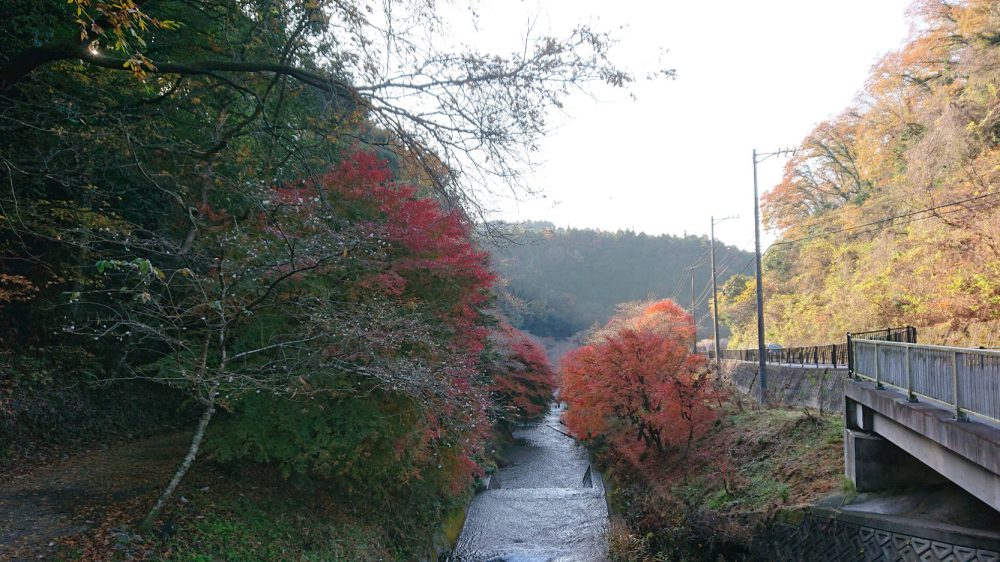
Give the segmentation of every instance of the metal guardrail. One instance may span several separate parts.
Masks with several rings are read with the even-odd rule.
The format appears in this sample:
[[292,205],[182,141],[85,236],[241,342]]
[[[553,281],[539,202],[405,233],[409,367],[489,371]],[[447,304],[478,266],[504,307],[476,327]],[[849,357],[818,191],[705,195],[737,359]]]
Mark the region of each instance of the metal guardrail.
[[900,342],[913,344],[917,344],[917,337],[916,328],[912,326],[905,326],[903,327],[889,328],[855,333],[847,332],[847,360],[849,374],[853,373],[853,367],[854,363],[852,342],[855,340],[865,340],[888,341]]
[[848,334],[849,339],[873,340],[912,343],[917,343],[916,334],[916,328],[912,326],[888,328],[862,332],[853,332]]
[[[831,365],[835,367],[845,367],[848,363],[848,349],[846,344],[830,344],[830,345],[798,347],[766,350],[766,361],[772,363],[795,365],[812,365],[817,366],[824,365]],[[752,362],[758,362],[758,349],[742,349],[740,350],[727,350],[723,352],[723,358]]]
[[969,412],[1000,422],[1000,350],[994,350],[911,344],[900,342],[869,340],[851,338],[852,376],[873,380],[879,388],[889,385],[906,391],[909,399],[914,402],[921,396],[947,404],[954,410],[956,419],[965,420]]
[[[851,341],[856,340],[916,343],[916,327],[904,326],[847,334],[847,343],[774,349],[766,349],[766,361],[772,363],[794,365],[830,366],[851,368]],[[751,362],[758,362],[758,349],[739,349],[737,350],[726,350],[722,352],[722,358]]]

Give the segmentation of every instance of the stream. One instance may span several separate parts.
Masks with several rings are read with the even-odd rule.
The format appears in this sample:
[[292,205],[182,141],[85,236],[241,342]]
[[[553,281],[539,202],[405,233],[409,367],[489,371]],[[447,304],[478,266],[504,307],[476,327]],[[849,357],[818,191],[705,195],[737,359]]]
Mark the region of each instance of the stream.
[[517,443],[503,455],[508,464],[492,476],[489,488],[474,497],[452,559],[457,562],[576,562],[602,561],[607,559],[606,536],[608,517],[603,480],[596,471],[591,472],[587,451],[566,433],[566,428],[560,422],[561,407],[553,404],[545,417],[540,421],[522,426],[512,433]]

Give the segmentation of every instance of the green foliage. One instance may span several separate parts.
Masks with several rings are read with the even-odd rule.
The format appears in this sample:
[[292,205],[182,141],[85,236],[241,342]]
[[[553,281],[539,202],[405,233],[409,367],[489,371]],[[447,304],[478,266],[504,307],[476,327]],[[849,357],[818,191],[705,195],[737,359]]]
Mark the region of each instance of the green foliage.
[[207,516],[189,523],[161,548],[166,554],[160,558],[165,561],[190,562],[208,562],[216,560],[262,562],[277,560],[319,562],[377,561],[396,558],[385,545],[386,539],[377,529],[347,521],[341,522],[302,518],[293,507],[276,500],[270,505],[235,500],[228,508],[210,511]]
[[[210,447],[216,458],[223,461],[246,458],[259,462],[276,463],[286,477],[296,474],[332,479],[349,494],[391,496],[413,479],[420,478],[434,454],[423,441],[420,406],[411,396],[387,394],[375,390],[334,398],[327,394],[275,400],[268,396],[252,395],[235,402],[233,415],[216,427]],[[350,384],[349,380],[342,380],[341,384]]]
[[[364,392],[352,392],[338,397],[328,393],[274,400],[264,395],[251,395],[233,403],[234,411],[214,428],[206,447],[210,454],[221,462],[252,461],[277,465],[285,477],[294,482],[312,482],[317,486],[335,489],[347,502],[377,507],[384,514],[386,534],[401,545],[416,538],[433,536],[443,518],[466,501],[471,483],[467,475],[471,465],[463,450],[447,436],[443,439],[433,437],[435,420],[414,397],[398,393],[386,393],[374,389]],[[350,387],[351,380],[345,377],[339,383]]]
[[30,454],[73,443],[85,443],[117,437],[134,438],[190,422],[191,412],[182,394],[149,382],[133,380],[106,382],[107,374],[115,365],[104,365],[93,355],[77,347],[26,348],[17,353],[0,353],[0,466],[22,454]]
[[[548,223],[527,223],[515,226],[515,243],[493,250],[494,265],[507,283],[508,296],[501,300],[501,306],[514,325],[536,335],[565,337],[596,324],[604,324],[615,312],[617,304],[659,298],[672,298],[683,303],[690,302],[690,280],[685,268],[697,263],[695,284],[699,294],[710,282],[710,269],[707,260],[709,242],[705,237],[637,234],[631,231],[606,232],[594,230],[556,228]],[[716,241],[719,286],[746,264],[751,254]],[[707,299],[702,299],[698,307],[699,335],[710,338],[711,326]]]

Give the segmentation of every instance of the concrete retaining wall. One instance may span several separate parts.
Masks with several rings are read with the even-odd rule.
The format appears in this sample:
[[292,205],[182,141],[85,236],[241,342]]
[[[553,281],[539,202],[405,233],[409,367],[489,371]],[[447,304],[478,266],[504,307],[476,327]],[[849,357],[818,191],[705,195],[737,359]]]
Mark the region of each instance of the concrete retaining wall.
[[997,562],[1000,558],[1000,535],[955,527],[942,523],[917,522],[888,515],[842,511],[837,509],[816,507],[784,512],[768,534],[761,549],[770,560],[808,560],[812,562],[857,560],[862,561],[922,561],[933,562],[958,561]]
[[[843,381],[847,376],[847,369],[800,367],[768,364],[767,368],[768,380],[768,402],[773,405],[796,408],[806,407],[829,412],[839,412],[843,410]],[[732,360],[722,361],[722,377],[750,396],[757,397],[757,384],[758,364]]]

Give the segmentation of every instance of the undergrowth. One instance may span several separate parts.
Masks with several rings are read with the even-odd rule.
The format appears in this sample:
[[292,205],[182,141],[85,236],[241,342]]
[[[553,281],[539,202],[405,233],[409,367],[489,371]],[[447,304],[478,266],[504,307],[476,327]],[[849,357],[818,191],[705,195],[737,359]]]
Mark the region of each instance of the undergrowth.
[[[461,516],[456,514],[468,499],[465,495],[433,499],[417,490],[399,497],[392,505],[369,501],[338,488],[336,482],[283,477],[277,467],[245,461],[223,464],[200,460],[179,488],[175,500],[152,530],[143,530],[137,525],[154,500],[162,482],[160,477],[148,493],[132,496],[105,509],[88,532],[63,539],[62,560],[90,562],[123,561],[203,562],[214,561],[264,562],[269,561],[408,561],[434,558],[434,542],[445,520],[449,520],[452,533],[461,528]],[[162,455],[172,465],[176,455]]]
[[754,536],[779,509],[807,504],[840,490],[842,483],[842,422],[838,416],[783,409],[741,410],[726,405],[713,427],[688,448],[676,448],[663,455],[647,459],[640,467],[626,463],[606,449],[597,453],[616,484],[611,494],[612,503],[621,514],[627,527],[609,534],[613,560],[627,560],[626,551],[636,561],[658,560],[657,556],[672,560],[743,559],[749,557]]

